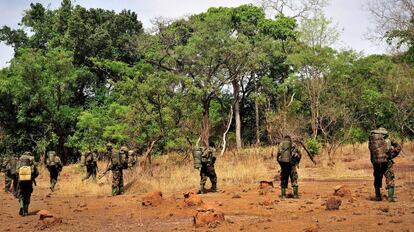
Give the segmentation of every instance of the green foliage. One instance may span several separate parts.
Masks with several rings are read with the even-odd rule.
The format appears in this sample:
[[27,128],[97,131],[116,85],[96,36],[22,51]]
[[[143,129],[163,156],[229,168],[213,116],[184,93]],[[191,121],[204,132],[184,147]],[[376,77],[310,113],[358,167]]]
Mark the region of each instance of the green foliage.
[[[232,8],[227,7],[211,8],[205,12],[170,22],[157,21],[156,30],[146,34],[135,13],[127,10],[118,12],[100,9],[86,9],[67,0],[63,0],[60,7],[53,10],[34,2],[23,14],[21,25],[15,29],[5,26],[0,29],[0,40],[14,47],[15,55],[8,67],[0,70],[0,153],[31,151],[42,153],[53,148],[66,156],[75,155],[76,150],[103,149],[108,141],[119,145],[127,145],[142,152],[154,143],[154,152],[159,153],[186,149],[200,137],[205,141],[211,139],[218,144],[227,128],[230,111],[238,104],[243,144],[256,144],[256,132],[262,144],[272,144],[285,134],[316,138],[307,140],[306,145],[313,154],[319,154],[322,146],[332,152],[335,146],[346,142],[353,143],[366,141],[369,131],[375,127],[384,126],[394,135],[404,138],[414,138],[414,71],[412,65],[412,45],[402,56],[372,55],[365,57],[353,51],[337,51],[330,46],[337,39],[338,33],[332,22],[319,12],[313,17],[299,20],[280,14],[268,19],[262,9],[251,4]],[[391,30],[386,38],[409,44],[410,37],[404,30]],[[234,119],[230,126],[227,142],[231,148],[239,140]]]
[[309,151],[311,155],[319,155],[321,151],[321,147],[322,147],[320,142],[316,139],[309,138],[311,139],[307,139],[305,145],[308,150]]

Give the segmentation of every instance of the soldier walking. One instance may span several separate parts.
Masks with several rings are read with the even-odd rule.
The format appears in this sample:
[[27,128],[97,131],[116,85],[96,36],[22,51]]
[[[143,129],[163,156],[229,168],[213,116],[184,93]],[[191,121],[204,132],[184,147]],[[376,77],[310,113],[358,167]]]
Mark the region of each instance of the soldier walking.
[[20,206],[19,215],[24,216],[28,216],[28,210],[30,202],[31,195],[33,191],[33,183],[35,183],[35,179],[39,174],[34,162],[34,158],[30,152],[25,152],[19,159],[17,164],[18,176],[18,197]]
[[112,149],[112,144],[107,144],[108,155],[110,155],[110,162],[107,169],[105,170],[104,174],[108,172],[108,171],[112,171],[112,196],[121,195],[124,191],[123,170],[128,168],[128,149],[126,146],[122,146],[119,152],[114,152]]
[[94,181],[96,180],[97,170],[97,154],[93,152],[89,151],[86,154],[85,161],[84,165],[86,166],[86,176],[81,180],[83,181],[89,179],[91,176]]
[[49,151],[48,154],[46,161],[46,166],[49,172],[50,176],[50,187],[51,191],[54,191],[58,178],[59,174],[62,170],[63,165],[60,158],[59,157],[56,153],[55,151]]
[[194,151],[194,156],[195,168],[199,170],[200,172],[200,188],[199,192],[200,194],[204,194],[206,192],[205,187],[205,185],[208,179],[210,179],[211,185],[211,192],[217,192],[217,177],[214,166],[215,164],[216,159],[216,155],[215,144],[211,141],[209,145],[207,148],[203,147],[197,148]]
[[288,186],[289,177],[290,178],[293,191],[293,198],[299,198],[298,189],[298,178],[297,167],[299,164],[301,157],[300,151],[292,140],[290,136],[286,135],[279,145],[277,155],[277,160],[281,168],[281,174],[280,178],[281,182],[281,193],[280,198],[284,199],[286,196],[286,190]]
[[370,132],[372,133],[369,138],[369,146],[371,162],[373,165],[374,173],[373,171],[374,178],[375,200],[380,201],[382,200],[381,190],[382,186],[382,182],[383,176],[385,176],[386,182],[386,188],[388,191],[388,202],[394,202],[395,183],[394,182],[395,174],[394,176],[393,166],[394,162],[393,159],[398,156],[401,150],[401,146],[395,141],[388,138],[388,131],[384,128],[379,128]]
[[17,196],[17,190],[18,184],[17,182],[18,178],[16,170],[17,166],[18,159],[15,154],[5,159],[5,163],[4,161],[5,182],[5,192],[10,192],[10,188],[12,193],[16,198]]

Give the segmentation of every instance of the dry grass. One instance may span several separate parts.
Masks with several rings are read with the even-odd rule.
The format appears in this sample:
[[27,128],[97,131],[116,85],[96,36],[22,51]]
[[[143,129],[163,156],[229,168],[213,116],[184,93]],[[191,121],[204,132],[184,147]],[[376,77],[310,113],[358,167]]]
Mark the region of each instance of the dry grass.
[[[132,194],[141,193],[158,190],[167,193],[190,191],[195,191],[199,186],[199,172],[193,168],[191,157],[183,160],[184,154],[178,154],[175,153],[153,158],[153,175],[150,175],[138,167],[133,170],[124,170],[124,179],[126,186],[126,194]],[[261,180],[273,180],[274,176],[278,174],[279,166],[272,154],[274,148],[270,147],[262,147],[260,148],[250,148],[244,149],[238,152],[232,151],[225,153],[223,157],[218,157],[216,164],[216,172],[218,176],[218,187],[229,186],[238,186],[257,183]],[[349,168],[358,165],[369,165],[369,154],[366,143],[354,146],[348,145],[340,148],[334,157],[335,165],[330,167],[326,154],[322,153],[317,159],[318,164],[314,166],[304,153],[299,170],[299,179],[313,179],[317,180],[330,179],[334,180],[345,179],[366,179],[372,177],[372,170],[360,169],[353,170]],[[58,190],[65,194],[100,195],[109,195],[111,187],[111,175],[109,174],[96,183],[90,181],[82,182],[81,179],[84,175],[84,171],[80,169],[78,165],[72,165],[64,168],[62,176],[71,181],[62,181],[58,182]],[[99,163],[100,170],[104,170],[106,163]],[[414,147],[410,143],[407,147]]]

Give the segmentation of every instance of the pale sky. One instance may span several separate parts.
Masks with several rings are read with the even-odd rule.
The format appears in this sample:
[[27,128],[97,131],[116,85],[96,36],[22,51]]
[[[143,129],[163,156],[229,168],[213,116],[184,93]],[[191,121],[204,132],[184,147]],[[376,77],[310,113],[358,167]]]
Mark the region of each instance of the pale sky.
[[[256,3],[256,0],[76,0],[72,0],[75,4],[79,4],[88,8],[100,8],[114,10],[118,12],[124,9],[129,9],[136,12],[140,21],[142,22],[145,28],[152,27],[151,20],[158,17],[176,18],[191,14],[198,13],[205,11],[210,7],[225,6],[237,6],[243,4]],[[340,41],[334,45],[337,49],[352,49],[365,54],[384,53],[385,49],[365,39],[366,33],[371,26],[368,13],[364,10],[367,0],[332,0],[331,3],[325,10],[326,15],[332,18],[333,22],[341,29],[341,34]],[[20,21],[23,11],[28,8],[31,2],[39,2],[54,9],[60,5],[60,0],[0,0],[0,26],[6,25],[15,28]],[[8,65],[7,62],[13,57],[13,49],[7,46],[3,43],[0,43],[0,68]]]

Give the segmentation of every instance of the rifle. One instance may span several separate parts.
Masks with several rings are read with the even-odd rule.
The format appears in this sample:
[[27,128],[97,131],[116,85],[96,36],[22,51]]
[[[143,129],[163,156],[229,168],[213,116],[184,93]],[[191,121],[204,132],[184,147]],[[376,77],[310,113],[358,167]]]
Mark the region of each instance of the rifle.
[[111,169],[107,168],[102,174],[98,176],[98,180],[102,179]]
[[314,165],[316,165],[316,161],[315,161],[313,156],[310,152],[306,147],[302,141],[298,139],[296,139],[293,141],[301,145],[307,154],[310,159]]

